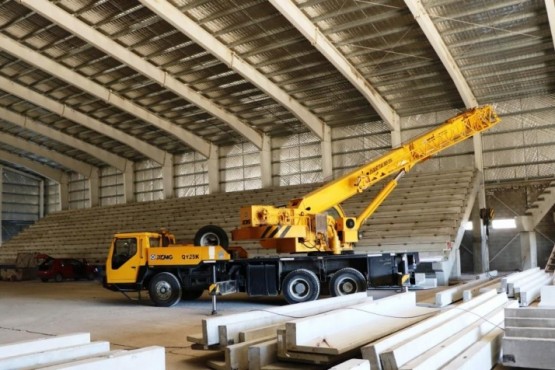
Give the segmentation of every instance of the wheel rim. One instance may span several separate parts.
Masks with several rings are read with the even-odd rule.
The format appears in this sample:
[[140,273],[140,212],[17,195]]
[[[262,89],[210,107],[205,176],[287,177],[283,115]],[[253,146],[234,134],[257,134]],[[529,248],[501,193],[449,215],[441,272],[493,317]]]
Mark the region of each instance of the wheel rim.
[[168,282],[164,281],[160,281],[155,284],[155,292],[157,296],[160,300],[168,300],[172,297],[173,291],[171,286]]
[[310,285],[309,284],[306,280],[299,278],[292,280],[289,286],[289,292],[291,296],[298,300],[301,300],[305,298],[310,295],[311,289]]
[[339,294],[340,295],[344,295],[356,293],[357,289],[357,285],[356,281],[351,278],[347,277],[343,277],[338,280],[337,285],[337,290]]
[[214,233],[210,232],[203,235],[200,240],[200,244],[203,246],[213,246],[220,245],[220,240],[218,236]]

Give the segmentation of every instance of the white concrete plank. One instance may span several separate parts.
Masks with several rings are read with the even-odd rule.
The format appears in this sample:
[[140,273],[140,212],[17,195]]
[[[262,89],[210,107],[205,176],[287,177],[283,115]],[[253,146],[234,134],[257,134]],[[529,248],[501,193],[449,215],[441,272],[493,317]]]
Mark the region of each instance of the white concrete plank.
[[[401,369],[423,370],[436,369],[440,368],[455,358],[458,354],[478,341],[484,336],[494,329],[503,326],[504,316],[504,307],[500,307],[493,311],[477,322],[466,329],[450,337],[446,340],[410,361],[401,367]],[[511,301],[506,304],[514,307],[518,307],[517,301]]]
[[225,361],[227,369],[238,370],[248,370],[249,366],[248,355],[249,347],[252,345],[272,340],[277,336],[273,335],[275,336],[269,337],[256,339],[251,341],[234,344],[229,346],[225,347]]
[[499,290],[501,286],[500,279],[501,278],[496,278],[498,279],[493,279],[485,282],[469,289],[463,290],[463,301],[468,301],[475,297],[479,295],[486,289],[492,289]]
[[21,355],[43,351],[89,343],[90,341],[90,333],[75,333],[77,334],[64,335],[19,342],[3,345],[0,346],[0,358],[3,358]]
[[499,328],[496,328],[470,347],[460,354],[448,364],[441,369],[446,370],[490,370],[497,364],[500,354],[501,342],[503,335],[503,330]]
[[350,359],[338,365],[337,365],[330,368],[329,370],[370,370],[370,364],[368,360],[364,359]]
[[555,327],[555,318],[523,318],[505,317],[505,325],[513,327]]
[[460,315],[462,311],[469,310],[491,299],[497,295],[493,289],[469,301],[447,309],[425,320],[372,343],[361,348],[362,357],[369,360],[372,369],[381,369],[382,367],[379,356],[382,352],[403,342],[411,338],[417,337],[423,333]]
[[272,340],[268,341],[257,344],[251,345],[248,349],[248,358],[249,370],[259,370],[263,367],[277,361],[277,338]]
[[507,303],[507,299],[506,294],[502,293],[467,312],[461,314],[457,317],[449,322],[449,325],[441,325],[424,333],[418,337],[404,342],[384,352],[380,355],[384,369],[396,369],[402,366],[420,354],[437,345],[451,336],[463,330],[470,325],[471,325],[490,312]]
[[503,352],[502,361],[503,365],[514,367],[524,367],[538,369],[553,369],[555,362],[555,339],[520,338],[508,337],[503,337],[502,344]]
[[18,369],[26,367],[34,367],[50,365],[57,362],[68,361],[96,355],[110,351],[110,346],[109,342],[93,342],[80,345],[60,348],[15,356],[8,357],[0,359],[0,369]]
[[545,285],[547,286],[542,286],[540,290],[540,299],[541,299],[538,305],[540,307],[551,307],[555,310],[555,286],[553,285]]
[[[366,292],[344,296],[331,298],[285,306],[267,309],[263,311],[255,311],[209,318],[202,321],[204,345],[211,345],[219,343],[219,327],[233,322],[236,333],[227,332],[229,336],[238,336],[239,332],[258,327],[265,326],[287,321],[291,318],[286,315],[303,317],[315,315],[319,313],[371,300],[371,297],[368,297]],[[244,323],[239,327],[239,322]]]
[[505,317],[524,318],[555,318],[555,309],[545,307],[541,308],[535,307],[523,307],[519,308],[505,308]]
[[541,287],[545,285],[550,284],[552,279],[550,276],[545,276],[541,279],[535,280],[526,286],[521,288],[519,294],[519,298],[521,306],[529,306],[533,302],[540,297]]
[[480,286],[485,283],[488,283],[488,281],[480,280],[476,280],[464,284],[458,285],[440,292],[436,293],[436,306],[443,307],[459,300],[463,299],[463,291],[471,289]]
[[519,337],[536,338],[555,339],[555,328],[544,328],[514,327],[505,327],[505,335],[508,337]]
[[41,370],[56,370],[60,369],[85,370],[96,370],[100,369],[107,370],[135,370],[139,369],[160,370],[165,370],[165,352],[164,347],[153,346],[134,350],[118,352],[114,354],[109,353],[103,356],[61,364],[55,365],[51,367],[42,367]]
[[337,355],[362,346],[368,343],[435,314],[438,310],[415,306],[415,292],[408,292],[399,294],[378,300],[371,303],[352,306],[350,308],[334,310],[323,314],[302,319],[292,320],[286,323],[286,342],[287,350]]
[[[239,342],[244,342],[273,335],[275,336],[278,329],[284,329],[286,324],[282,323],[280,324],[276,324],[262,327],[239,332]],[[222,326],[220,329],[224,328]]]
[[524,278],[528,275],[533,274],[539,271],[539,266],[535,268],[530,269],[520,272],[516,272],[502,278],[501,280],[501,284],[502,284],[501,288],[509,294],[509,296],[512,296],[513,292],[508,290],[510,289],[509,288],[508,284],[511,284],[518,280],[520,280]]

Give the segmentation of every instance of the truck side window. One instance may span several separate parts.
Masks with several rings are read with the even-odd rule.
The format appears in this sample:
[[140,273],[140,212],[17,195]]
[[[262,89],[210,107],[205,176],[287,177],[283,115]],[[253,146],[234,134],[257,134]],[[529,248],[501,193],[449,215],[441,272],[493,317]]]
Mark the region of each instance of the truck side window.
[[116,239],[112,259],[112,269],[117,269],[120,267],[132,257],[137,253],[137,240],[134,238],[126,238],[122,239]]
[[159,247],[160,245],[160,240],[158,238],[154,238],[152,237],[150,238],[149,239],[149,246],[152,247]]

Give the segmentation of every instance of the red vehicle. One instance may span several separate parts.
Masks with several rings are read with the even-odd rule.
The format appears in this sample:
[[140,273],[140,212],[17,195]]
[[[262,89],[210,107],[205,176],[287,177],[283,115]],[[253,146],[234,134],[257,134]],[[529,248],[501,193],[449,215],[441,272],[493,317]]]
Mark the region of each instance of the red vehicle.
[[80,260],[72,258],[55,258],[45,255],[39,255],[37,259],[43,260],[38,266],[37,276],[44,282],[46,282],[51,279],[57,282],[61,282],[65,279],[75,279],[73,280],[85,279],[92,280],[96,277],[98,270],[96,266],[88,264],[85,260]]

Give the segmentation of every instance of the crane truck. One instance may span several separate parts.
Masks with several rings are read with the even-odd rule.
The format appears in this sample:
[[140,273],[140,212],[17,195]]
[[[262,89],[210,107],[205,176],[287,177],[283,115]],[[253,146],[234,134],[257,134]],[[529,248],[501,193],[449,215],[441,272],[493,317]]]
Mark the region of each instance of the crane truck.
[[[230,247],[227,233],[218,226],[208,225],[198,230],[193,245],[176,245],[174,236],[168,232],[116,234],[110,248],[106,265],[105,288],[124,292],[148,289],[151,300],[158,306],[172,306],[182,299],[196,299],[207,289],[216,292],[242,291],[253,297],[283,294],[288,303],[304,302],[317,299],[321,292],[328,292],[333,296],[344,295],[366,290],[370,286],[398,286],[404,284],[418,262],[418,252],[376,254],[354,253],[354,247],[359,238],[359,229],[395,188],[402,177],[416,165],[429,157],[497,124],[500,120],[492,107],[487,105],[468,110],[448,120],[441,125],[411,140],[349,173],[321,187],[302,197],[293,199],[284,207],[269,205],[251,205],[240,208],[240,225],[231,232],[233,241],[258,240],[262,247],[277,251],[281,256],[248,258],[242,247]],[[380,190],[375,198],[355,217],[347,216],[341,207],[340,203],[364,191],[380,181],[393,175],[392,179]]]

